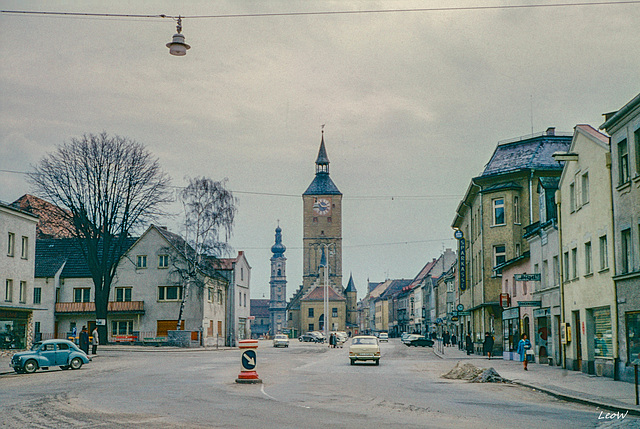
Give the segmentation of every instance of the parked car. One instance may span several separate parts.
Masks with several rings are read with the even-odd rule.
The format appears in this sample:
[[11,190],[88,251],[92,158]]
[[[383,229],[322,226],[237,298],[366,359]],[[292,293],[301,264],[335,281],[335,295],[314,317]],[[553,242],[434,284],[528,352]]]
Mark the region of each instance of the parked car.
[[382,342],[388,342],[389,337],[387,332],[381,332],[378,337],[379,341]]
[[282,334],[276,334],[273,339],[273,347],[288,347],[289,345],[289,339],[286,335]]
[[336,346],[342,348],[344,343],[349,339],[347,338],[349,338],[347,333],[343,331],[338,331],[336,332],[332,332],[336,337],[337,343],[336,341]]
[[432,347],[434,343],[435,342],[431,339],[424,336],[417,336],[417,338],[414,338],[410,339],[409,343],[405,344],[408,346],[417,346],[428,347],[426,346]]
[[54,366],[60,366],[61,369],[66,370],[70,368],[75,370],[81,368],[83,364],[89,363],[91,359],[71,341],[59,339],[36,342],[32,347],[30,351],[20,352],[13,355],[10,365],[16,373],[32,373],[39,369],[48,369]]
[[354,365],[356,361],[366,361],[370,360],[374,361],[375,365],[379,365],[380,357],[380,351],[378,339],[374,336],[355,336],[352,340],[349,349],[349,356],[351,365]]
[[318,332],[316,331],[311,331],[302,335],[298,338],[300,342],[313,342],[320,343],[324,342],[324,336]]

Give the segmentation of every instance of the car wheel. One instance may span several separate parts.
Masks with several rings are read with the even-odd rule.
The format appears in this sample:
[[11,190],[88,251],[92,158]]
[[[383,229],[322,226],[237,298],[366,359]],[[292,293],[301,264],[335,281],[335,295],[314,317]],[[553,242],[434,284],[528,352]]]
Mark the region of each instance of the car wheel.
[[70,368],[74,370],[80,369],[82,367],[83,363],[83,361],[78,357],[76,357],[72,359],[70,363]]
[[64,365],[59,367],[63,370],[68,370],[69,368],[69,366],[68,365]]
[[38,369],[38,365],[36,361],[32,359],[30,360],[29,360],[25,363],[23,368],[24,372],[29,373],[33,373]]
[[355,360],[353,359],[351,359],[350,362],[351,365],[355,365]]
[[378,361],[380,360],[375,360],[375,365],[378,366],[380,362]]

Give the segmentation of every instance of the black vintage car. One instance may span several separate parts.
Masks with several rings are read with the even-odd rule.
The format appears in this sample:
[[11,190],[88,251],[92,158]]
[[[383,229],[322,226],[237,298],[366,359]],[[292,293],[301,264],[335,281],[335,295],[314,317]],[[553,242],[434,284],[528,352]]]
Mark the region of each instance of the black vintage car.
[[411,346],[432,347],[434,343],[432,339],[424,337],[425,336],[421,336],[413,339],[407,343],[406,344],[407,346]]
[[310,331],[302,335],[298,338],[300,342],[310,342],[323,343],[324,341],[324,336],[318,332],[314,331]]

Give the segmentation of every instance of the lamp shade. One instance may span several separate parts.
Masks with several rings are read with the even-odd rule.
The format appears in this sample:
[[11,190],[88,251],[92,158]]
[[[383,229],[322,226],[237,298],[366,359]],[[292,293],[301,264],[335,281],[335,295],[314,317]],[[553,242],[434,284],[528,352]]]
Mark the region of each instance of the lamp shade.
[[190,45],[186,44],[184,35],[180,34],[181,33],[177,33],[173,35],[172,42],[166,44],[170,51],[170,55],[181,56],[186,55],[186,50],[190,49]]

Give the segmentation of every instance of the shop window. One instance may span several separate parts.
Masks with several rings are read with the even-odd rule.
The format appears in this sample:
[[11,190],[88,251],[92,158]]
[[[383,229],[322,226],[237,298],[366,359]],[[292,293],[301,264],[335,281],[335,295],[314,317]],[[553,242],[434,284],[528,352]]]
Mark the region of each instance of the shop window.
[[609,358],[613,357],[611,316],[611,312],[609,307],[598,308],[593,310],[594,332],[594,353],[595,357]]
[[633,313],[626,313],[626,332],[628,348],[627,349],[627,362],[629,363],[636,359],[640,359],[640,312]]

